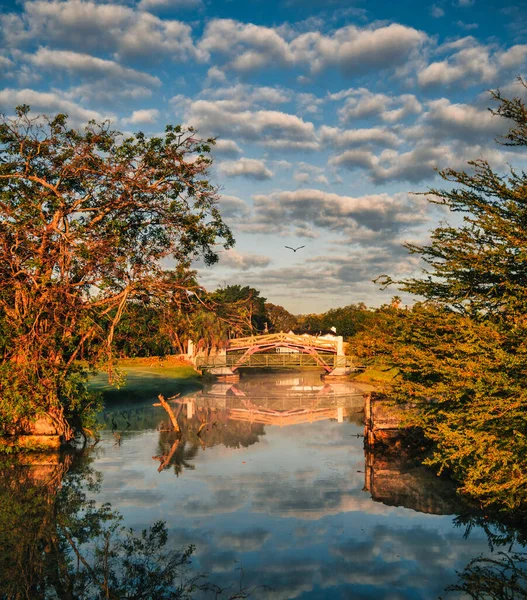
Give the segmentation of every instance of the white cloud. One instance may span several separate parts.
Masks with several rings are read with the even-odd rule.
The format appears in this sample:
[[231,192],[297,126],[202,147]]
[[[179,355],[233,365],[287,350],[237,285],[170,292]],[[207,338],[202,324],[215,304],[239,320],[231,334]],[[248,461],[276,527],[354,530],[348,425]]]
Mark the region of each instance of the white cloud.
[[152,11],[170,9],[176,10],[180,9],[184,10],[199,9],[203,7],[204,5],[202,0],[141,0],[138,5],[139,9],[148,11]]
[[225,161],[218,164],[218,169],[221,175],[228,177],[236,177],[241,176],[257,180],[263,180],[273,178],[273,172],[267,168],[264,160],[252,159],[243,157],[235,161]]
[[35,54],[26,55],[27,60],[36,66],[42,69],[55,70],[66,70],[79,75],[83,77],[100,78],[102,77],[115,80],[128,81],[150,86],[160,86],[161,82],[159,78],[133,69],[124,67],[113,61],[101,59],[90,55],[69,51],[59,51],[41,47]]
[[[342,167],[349,170],[364,169],[368,172],[372,181],[376,183],[381,183],[391,181],[407,181],[415,183],[433,179],[436,175],[435,170],[448,167],[459,170],[466,168],[468,161],[478,158],[483,158],[489,161],[494,167],[499,168],[505,165],[506,155],[502,152],[478,144],[469,145],[464,142],[458,142],[451,144],[441,143],[434,139],[433,130],[419,128],[415,135],[419,140],[413,148],[404,152],[388,149],[383,151],[378,156],[368,150],[359,149],[346,151],[339,155],[331,157],[327,164],[337,167]],[[455,127],[454,123],[450,123],[450,127]]]
[[365,228],[374,231],[394,231],[406,226],[419,225],[426,221],[426,201],[418,197],[412,197],[404,193],[398,193],[391,196],[387,194],[372,194],[360,197],[342,196],[330,192],[314,189],[301,189],[293,191],[283,191],[270,194],[253,196],[256,221],[273,228],[277,227],[287,231],[289,227],[310,225],[350,235],[359,228]]
[[0,55],[0,69],[5,69],[9,68],[13,66],[13,64],[12,60],[5,56]]
[[229,195],[221,195],[219,199],[219,206],[222,216],[229,219],[239,219],[248,216],[250,212],[249,208],[245,202],[238,197]]
[[421,113],[422,108],[420,103],[414,95],[410,94],[404,94],[400,96],[395,96],[384,94],[374,93],[365,88],[352,89],[346,90],[339,93],[331,95],[329,99],[338,100],[345,99],[344,105],[338,110],[340,120],[345,123],[354,120],[359,120],[377,116],[388,122],[395,122],[403,119],[410,115]]
[[470,105],[459,103],[451,103],[447,98],[431,101],[427,104],[428,110],[422,121],[434,128],[433,138],[459,139],[469,142],[477,141],[490,141],[496,136],[504,132],[503,130],[506,125],[505,121],[501,118],[493,116],[488,110],[482,110]]
[[108,120],[115,120],[115,115],[104,115],[96,111],[82,108],[77,103],[66,100],[58,94],[47,92],[42,92],[30,89],[21,89],[17,90],[8,88],[0,91],[0,109],[4,112],[10,114],[16,105],[29,104],[34,112],[42,112],[48,114],[64,113],[68,114],[73,124],[84,124],[91,120],[101,121]]
[[341,69],[347,75],[394,67],[403,64],[408,58],[410,54],[426,41],[427,37],[424,33],[412,28],[397,24],[392,24],[384,27],[362,29],[355,26],[349,26],[339,29],[331,36],[324,35],[319,32],[311,32],[300,35],[292,41],[291,45],[296,61],[309,65],[312,72],[316,73],[331,66],[335,66]]
[[[424,33],[412,28],[398,24],[391,24],[386,26],[361,28],[354,26],[349,26],[338,29],[330,36],[323,34],[319,31],[311,31],[294,36],[290,28],[286,31],[247,23],[243,23],[230,19],[213,19],[207,26],[198,47],[205,53],[219,56],[223,67],[242,73],[249,73],[263,68],[288,67],[297,65],[307,66],[314,74],[330,67],[337,67],[348,75],[366,72],[373,69],[385,69],[402,65],[428,38]],[[289,42],[286,38],[287,33],[294,38]]]
[[242,150],[235,141],[226,139],[217,139],[215,145],[211,148],[214,154],[230,155],[234,155],[241,154]]
[[466,23],[460,20],[459,19],[456,23],[457,26],[467,31],[470,31],[478,28],[480,26],[476,23]]
[[220,265],[244,271],[257,267],[266,267],[271,263],[271,259],[266,256],[248,253],[241,253],[231,249],[221,253],[219,263]]
[[293,95],[291,91],[277,86],[273,87],[244,84],[239,83],[228,87],[218,87],[205,89],[201,94],[201,98],[216,100],[230,101],[236,106],[250,108],[257,106],[262,106],[280,104],[290,101]]
[[100,104],[115,106],[116,102],[123,102],[140,100],[152,96],[152,90],[148,87],[135,85],[110,79],[106,79],[98,81],[79,85],[64,91],[60,90],[60,92],[65,98],[88,104],[94,102]]
[[431,6],[430,10],[430,14],[435,18],[439,18],[444,17],[445,13],[444,9],[439,6],[435,4]]
[[207,24],[202,38],[199,44],[199,48],[206,53],[218,54],[224,58],[226,68],[241,72],[250,72],[271,65],[283,66],[293,63],[293,55],[288,43],[272,28],[260,26],[249,23],[243,23],[230,19],[214,19]]
[[156,122],[159,116],[159,111],[156,109],[142,109],[134,111],[130,117],[122,119],[123,123],[130,124],[152,124]]
[[[467,37],[458,42],[459,50],[445,60],[432,63],[418,73],[418,81],[422,87],[454,84],[464,86],[493,82],[504,76],[503,70],[517,69],[524,66],[527,55],[527,45],[515,45],[505,51],[482,45],[471,37]],[[452,43],[439,49],[443,50],[456,48]]]
[[238,111],[235,103],[231,104],[227,101],[215,101],[199,100],[188,105],[186,120],[201,131],[214,136],[226,136],[246,140],[254,141],[270,147],[298,147],[312,148],[317,146],[314,125],[294,115],[278,111],[260,110],[256,111],[244,110]]
[[63,48],[73,49],[77,52],[114,52],[118,57],[127,59],[141,57],[153,60],[161,56],[168,56],[174,60],[184,61],[189,59],[201,58],[192,41],[190,25],[173,20],[161,19],[147,12],[135,10],[127,6],[76,0],[66,2],[37,0],[24,3],[24,11],[20,13],[6,13],[0,16],[0,24],[3,30],[4,43],[8,46],[15,47],[44,40],[49,44],[56,41]]
[[321,143],[330,145],[336,148],[344,148],[352,146],[367,145],[395,146],[399,143],[399,139],[396,134],[385,128],[374,127],[370,128],[348,129],[344,130],[335,127],[323,126],[319,129],[319,134]]

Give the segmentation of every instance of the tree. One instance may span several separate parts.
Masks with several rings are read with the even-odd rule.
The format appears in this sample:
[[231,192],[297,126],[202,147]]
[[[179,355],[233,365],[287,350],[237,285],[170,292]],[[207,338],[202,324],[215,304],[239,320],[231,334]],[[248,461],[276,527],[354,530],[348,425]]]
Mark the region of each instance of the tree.
[[[200,140],[193,129],[167,125],[164,136],[148,138],[142,133],[124,139],[106,123],[91,123],[81,131],[68,128],[66,114],[53,117],[33,116],[27,106],[20,106],[14,118],[2,117],[0,124],[0,384],[3,391],[0,403],[0,432],[15,432],[22,422],[44,412],[57,424],[65,439],[71,439],[94,403],[85,388],[87,369],[78,362],[81,354],[91,367],[104,358],[111,363],[114,331],[131,301],[186,291],[189,261],[200,254],[209,265],[218,259],[213,247],[220,240],[229,248],[234,241],[217,208],[217,191],[208,179],[211,140]],[[170,278],[162,262],[169,259],[177,266]]]
[[[428,463],[450,471],[460,481],[462,490],[485,505],[495,505],[511,509],[527,506],[527,394],[524,383],[527,370],[527,173],[511,168],[507,176],[498,175],[485,160],[471,161],[473,172],[446,169],[439,174],[455,187],[446,189],[432,189],[429,200],[464,216],[460,227],[442,225],[433,231],[431,244],[423,246],[408,244],[410,252],[421,256],[427,265],[421,276],[396,282],[403,291],[425,297],[427,302],[407,311],[394,311],[390,333],[380,343],[381,349],[401,372],[392,393],[402,401],[412,400],[417,408],[410,415],[410,422],[421,427],[436,446]],[[527,146],[527,109],[521,99],[506,100],[497,92],[492,95],[500,104],[494,114],[513,120],[513,126],[501,143],[522,147]]]
[[257,332],[262,332],[265,328],[265,306],[266,298],[261,297],[259,291],[248,286],[233,285],[229,285],[218,289],[211,296],[211,300],[215,303],[228,307],[230,311],[235,311],[238,317],[244,324],[244,329],[243,333],[247,335]]
[[297,318],[281,306],[270,303],[265,303],[264,307],[267,326],[269,332],[288,332],[296,327],[297,323]]

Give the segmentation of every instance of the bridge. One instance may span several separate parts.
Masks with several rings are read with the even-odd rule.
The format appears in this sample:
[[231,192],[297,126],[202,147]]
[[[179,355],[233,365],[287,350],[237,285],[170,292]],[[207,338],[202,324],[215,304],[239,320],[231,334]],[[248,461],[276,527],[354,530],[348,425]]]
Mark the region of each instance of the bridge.
[[328,374],[335,376],[347,375],[353,367],[351,357],[344,356],[343,341],[342,336],[318,336],[279,332],[281,333],[259,335],[229,340],[225,348],[220,352],[206,356],[198,356],[194,358],[195,366],[200,370],[217,376],[224,377],[234,376],[239,368],[320,367]]

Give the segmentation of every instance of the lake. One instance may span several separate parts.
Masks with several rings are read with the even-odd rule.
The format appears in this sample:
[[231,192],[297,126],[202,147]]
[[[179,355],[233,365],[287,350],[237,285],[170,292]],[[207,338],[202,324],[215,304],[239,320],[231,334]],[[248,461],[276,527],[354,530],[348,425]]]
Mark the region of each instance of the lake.
[[233,594],[240,586],[251,589],[251,598],[295,598],[414,599],[470,597],[464,593],[444,591],[457,581],[470,560],[480,555],[498,557],[500,551],[520,550],[517,533],[486,522],[483,514],[469,514],[449,483],[396,453],[376,457],[364,451],[363,396],[349,383],[323,384],[319,372],[289,372],[270,375],[245,374],[237,384],[207,384],[204,389],[171,402],[182,428],[181,441],[172,431],[165,431],[168,420],[164,410],[149,403],[113,406],[100,417],[106,425],[99,443],[80,460],[81,466],[89,462],[90,480],[98,479],[97,485],[84,485],[82,469],[72,464],[70,471],[80,470],[79,485],[98,508],[105,502],[121,514],[125,525],[139,531],[160,520],[166,521],[170,548],[196,546],[191,565],[196,572],[207,572],[209,580]]

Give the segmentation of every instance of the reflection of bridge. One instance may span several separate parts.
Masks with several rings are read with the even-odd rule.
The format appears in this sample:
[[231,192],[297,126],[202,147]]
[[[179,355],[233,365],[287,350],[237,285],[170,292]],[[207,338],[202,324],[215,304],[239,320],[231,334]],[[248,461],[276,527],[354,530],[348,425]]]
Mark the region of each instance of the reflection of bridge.
[[232,376],[240,368],[250,367],[255,368],[292,367],[320,367],[332,375],[347,375],[351,370],[351,358],[344,355],[342,336],[326,336],[298,335],[291,332],[287,333],[280,333],[240,338],[230,340],[223,351],[213,355],[195,357],[195,363],[197,368],[218,376]]
[[318,389],[304,390],[291,388],[288,394],[256,396],[252,394],[247,395],[235,385],[226,386],[220,393],[212,394],[200,392],[192,396],[184,397],[175,401],[186,408],[187,419],[191,419],[196,415],[210,414],[219,411],[226,411],[230,420],[260,424],[285,426],[303,423],[311,423],[323,420],[335,419],[341,424],[348,415],[362,413],[364,401],[363,394],[355,390],[348,389],[343,393],[326,384]]

